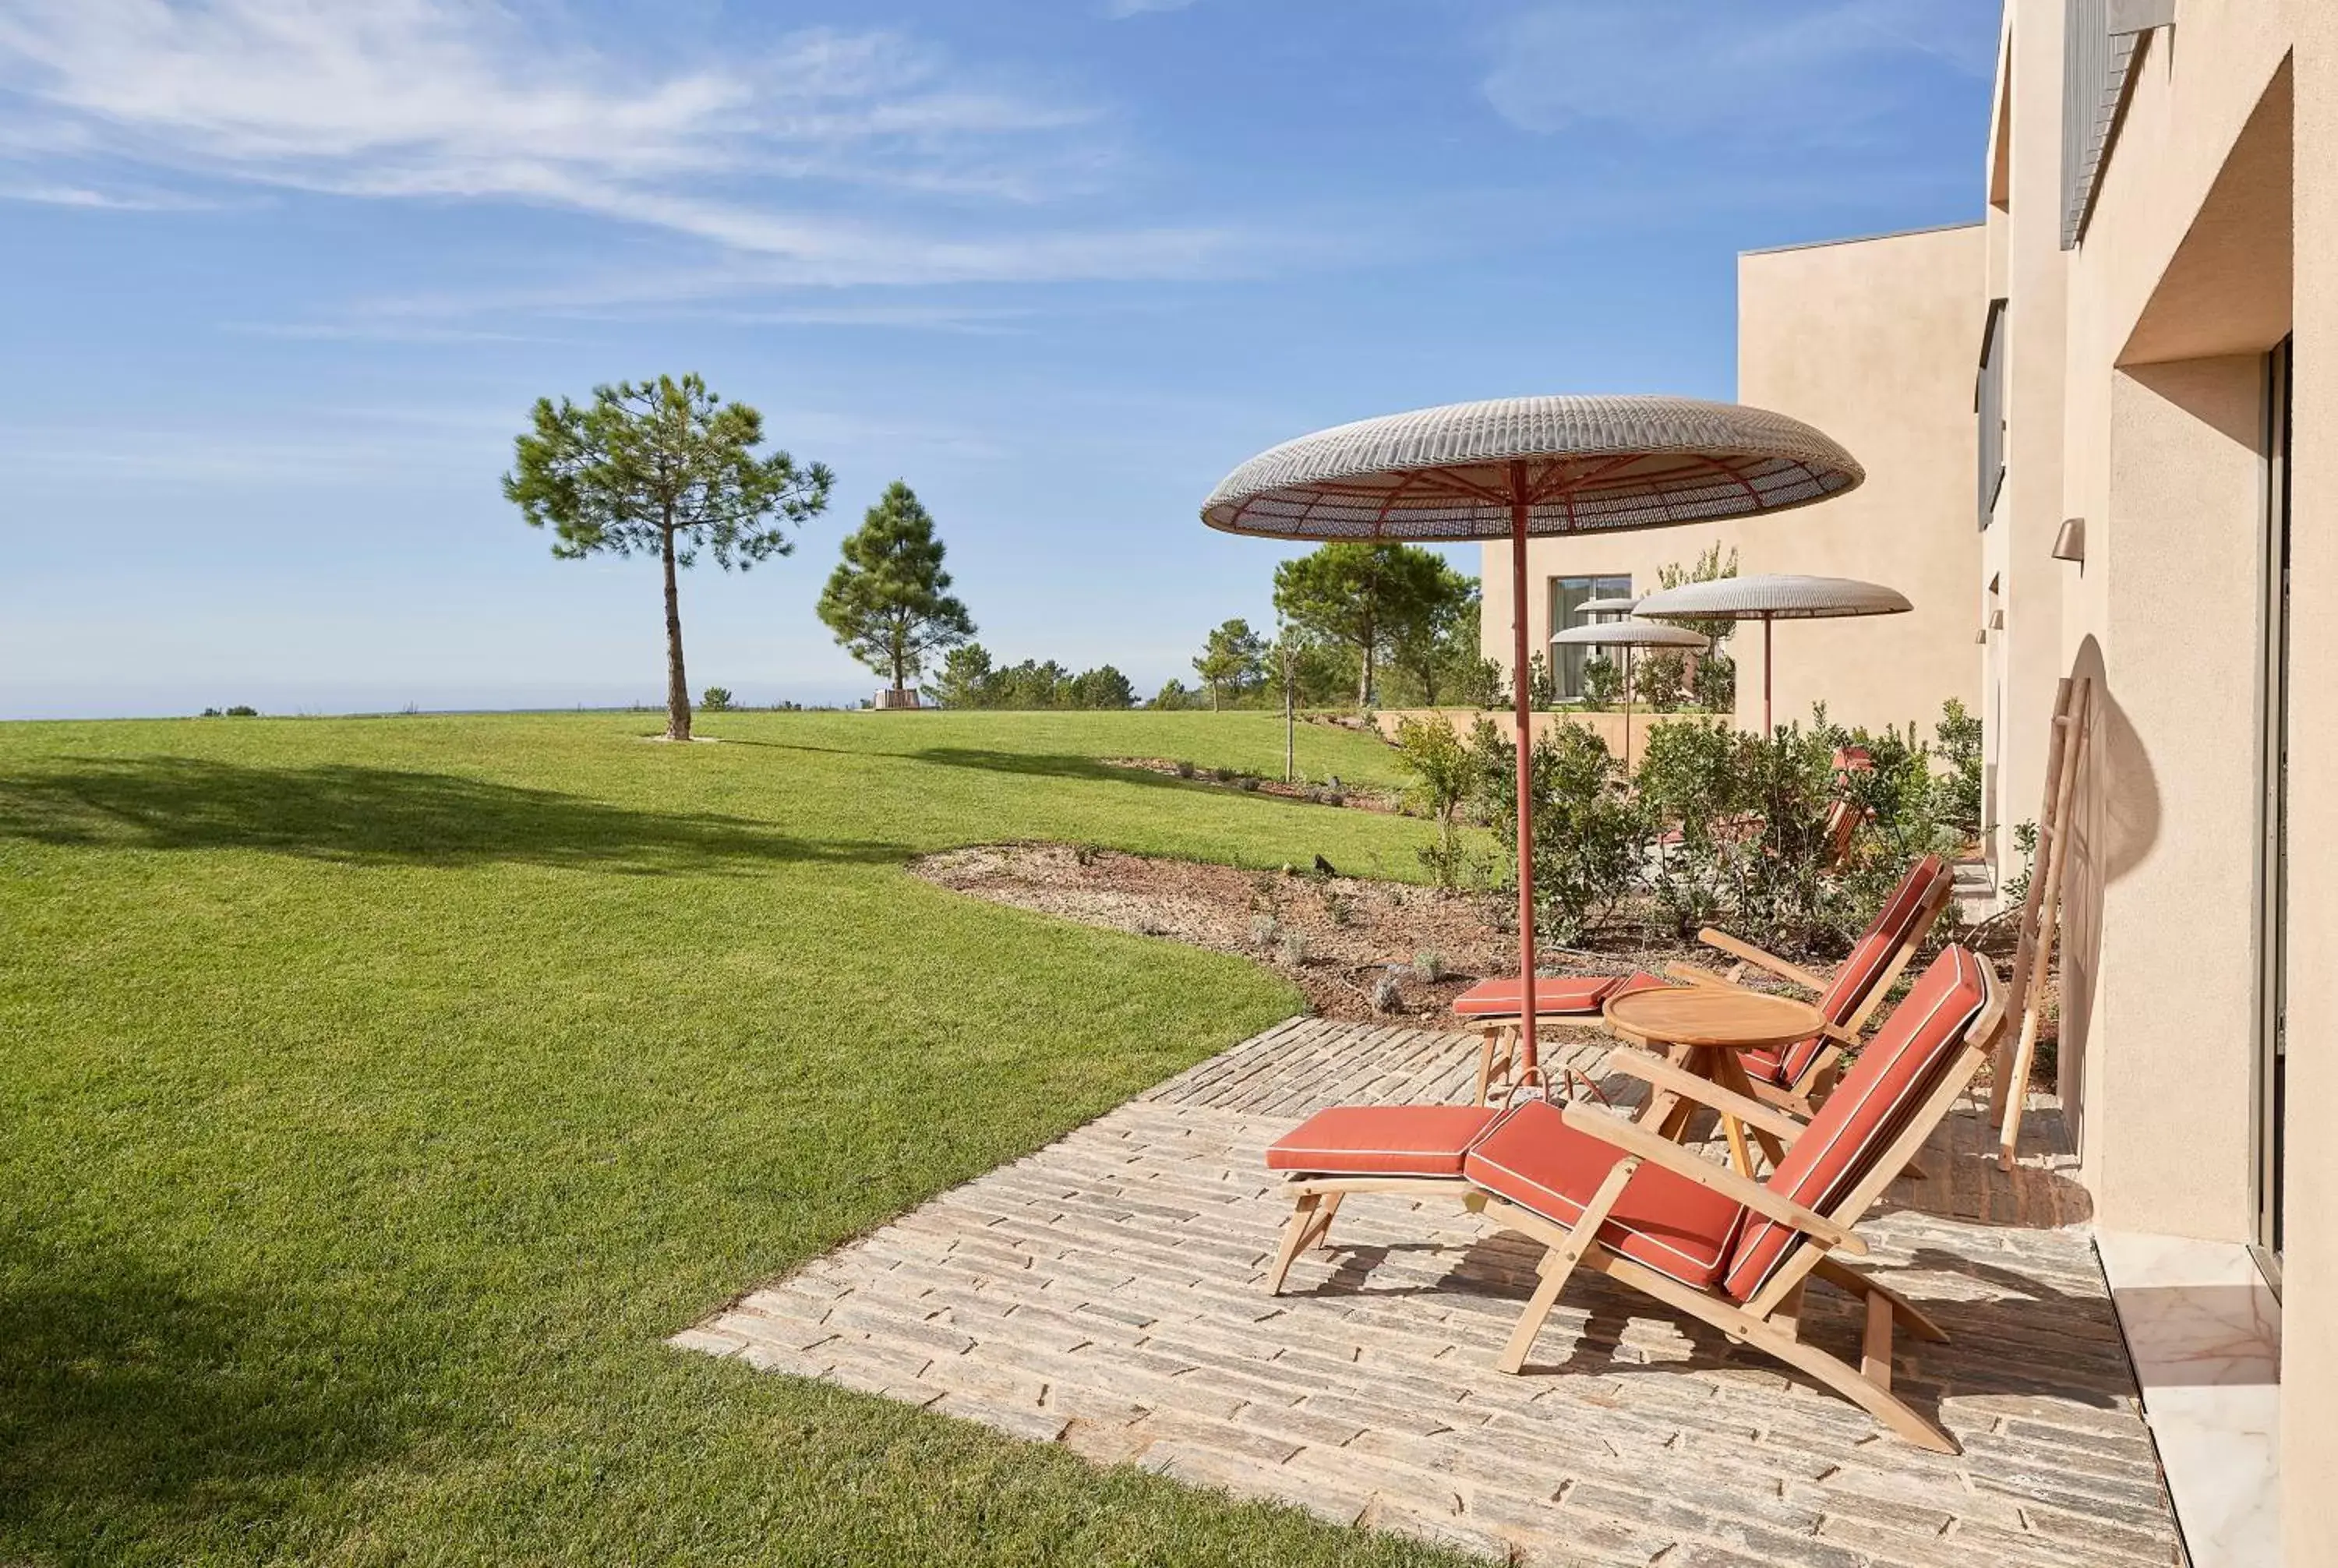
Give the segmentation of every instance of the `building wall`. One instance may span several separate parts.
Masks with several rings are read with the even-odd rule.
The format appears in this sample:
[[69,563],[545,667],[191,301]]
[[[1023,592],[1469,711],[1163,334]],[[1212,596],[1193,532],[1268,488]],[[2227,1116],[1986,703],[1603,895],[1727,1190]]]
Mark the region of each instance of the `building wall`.
[[[1917,721],[1927,734],[1947,698],[1979,702],[1970,585],[1980,552],[1971,501],[1976,438],[1972,406],[1979,327],[1970,306],[1985,270],[1985,235],[1979,224],[1741,257],[1739,399],[1803,418],[1839,440],[1868,467],[1869,482],[1847,496],[1779,516],[1588,538],[1535,540],[1528,550],[1530,646],[1547,651],[1550,578],[1627,574],[1638,593],[1655,590],[1663,565],[1692,564],[1711,544],[1738,552],[1741,573],[1803,573],[1868,579],[1900,589],[1917,605],[1912,614],[1852,621],[1782,623],[1775,632],[1773,671],[1778,720],[1807,719],[1812,701],[1824,700],[1833,719],[1867,727]],[[1483,552],[1484,652],[1508,668],[1510,656],[1510,546],[1489,544]],[[1762,629],[1739,628],[1731,645],[1738,665],[1738,723],[1752,730],[1761,726]]]
[[[2295,363],[2289,765],[2289,1097],[2282,1389],[2284,1562],[2338,1563],[2338,1520],[2314,1494],[2338,1461],[2338,1156],[2305,1111],[2338,1089],[2337,979],[2322,949],[2338,909],[2338,820],[2318,808],[2338,779],[2338,633],[2318,612],[2338,579],[2338,275],[2292,260],[2331,255],[2338,239],[2338,8],[2323,0],[2177,0],[2175,26],[2148,35],[2082,243],[2058,250],[2062,0],[2009,0],[2008,200],[1991,220],[2016,346],[2006,503],[1984,548],[1983,586],[2008,619],[1983,665],[2006,693],[1994,808],[2003,825],[2037,814],[2053,680],[2070,671],[2092,677],[2099,698],[2070,828],[2073,857],[2064,918],[2061,1074],[2098,1224],[2242,1243],[2255,1240],[2260,684],[2267,351],[2294,331]],[[2085,518],[2084,563],[2052,561],[2050,524]]]
[[[2286,1142],[2289,1230],[2285,1248],[2281,1446],[2286,1560],[2297,1564],[2338,1563],[2338,1512],[2328,1505],[2328,1477],[2338,1473],[2338,1142],[2320,1135],[2318,1109],[2338,1102],[2338,965],[2330,962],[2327,936],[2338,926],[2338,815],[2325,807],[2338,791],[2338,622],[2314,610],[2338,602],[2338,283],[2325,263],[2295,268],[2293,284],[2294,407],[2298,439],[2293,464],[2293,603],[2299,607],[2291,639],[2289,986],[2288,1083],[2294,1132]],[[2294,239],[2298,258],[2338,256],[2338,8],[2322,0],[2299,0],[2288,8],[2297,25],[2294,60]]]

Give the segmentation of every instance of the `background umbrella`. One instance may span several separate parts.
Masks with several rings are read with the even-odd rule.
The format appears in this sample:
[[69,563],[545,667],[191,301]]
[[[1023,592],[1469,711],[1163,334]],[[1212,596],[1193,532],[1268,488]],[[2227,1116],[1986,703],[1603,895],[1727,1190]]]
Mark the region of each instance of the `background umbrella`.
[[1763,574],[1683,584],[1651,594],[1638,602],[1639,614],[1673,621],[1759,620],[1763,623],[1763,736],[1773,733],[1772,709],[1772,622],[1777,619],[1842,618],[1909,612],[1913,605],[1905,596],[1888,587],[1855,580],[1793,574]]
[[1626,658],[1623,695],[1625,716],[1624,764],[1627,782],[1630,771],[1633,691],[1633,656],[1637,647],[1694,648],[1701,651],[1709,647],[1709,639],[1699,633],[1636,618],[1616,622],[1576,627],[1555,634],[1550,641],[1555,644],[1623,647]]
[[1461,404],[1361,421],[1283,444],[1245,463],[1220,484],[1201,511],[1204,524],[1223,531],[1290,539],[1370,543],[1510,540],[1513,583],[1513,702],[1518,744],[1519,928],[1522,996],[1521,1081],[1538,1082],[1536,1030],[1526,540],[1532,534],[1593,534],[1706,522],[1806,505],[1853,488],[1864,473],[1845,450],[1810,426],[1764,410],[1680,398],[1634,397],[1538,397]]

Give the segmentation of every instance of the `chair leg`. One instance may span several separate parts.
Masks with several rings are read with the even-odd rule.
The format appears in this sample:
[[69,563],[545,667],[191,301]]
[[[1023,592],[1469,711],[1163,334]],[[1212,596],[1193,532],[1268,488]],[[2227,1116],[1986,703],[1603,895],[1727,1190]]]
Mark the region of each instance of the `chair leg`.
[[[1748,1343],[1802,1372],[1868,1411],[1877,1420],[1906,1440],[1927,1450],[1950,1455],[1961,1454],[1960,1446],[1940,1427],[1928,1420],[1883,1386],[1822,1349],[1788,1337],[1767,1322],[1753,1326]],[[1881,1313],[1884,1343],[1881,1348],[1882,1363],[1888,1370],[1890,1311]],[[1877,1318],[1876,1298],[1870,1298],[1869,1324],[1871,1334]],[[1873,1361],[1871,1348],[1863,1346],[1863,1359]]]
[[1614,1165],[1572,1229],[1548,1248],[1537,1268],[1541,1276],[1498,1361],[1498,1368],[1508,1374],[1518,1373],[1549,1313],[1574,1270],[1640,1164],[1636,1158],[1626,1156]]
[[1812,1269],[1815,1276],[1856,1297],[1880,1297],[1890,1304],[1897,1322],[1920,1338],[1933,1343],[1948,1343],[1950,1338],[1932,1319],[1902,1295],[1851,1267],[1832,1259],[1822,1259]]
[[1345,1193],[1335,1191],[1326,1195],[1300,1250],[1302,1253],[1320,1245],[1328,1245],[1328,1234]]
[[1304,1246],[1307,1237],[1314,1226],[1315,1217],[1321,1201],[1320,1195],[1311,1192],[1302,1195],[1295,1203],[1292,1215],[1286,1224],[1267,1284],[1270,1296],[1280,1294],[1291,1266]]

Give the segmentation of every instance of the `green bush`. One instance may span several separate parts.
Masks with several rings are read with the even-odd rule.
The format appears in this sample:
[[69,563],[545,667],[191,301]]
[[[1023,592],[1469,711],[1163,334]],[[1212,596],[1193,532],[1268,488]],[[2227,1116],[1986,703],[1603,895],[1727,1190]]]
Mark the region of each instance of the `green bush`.
[[733,696],[730,690],[718,686],[710,686],[703,691],[700,706],[702,710],[710,712],[722,712],[730,710],[733,705]]
[[[1537,931],[1562,944],[1573,945],[1605,926],[1634,888],[1646,838],[1645,815],[1625,790],[1624,769],[1601,738],[1581,724],[1560,723],[1536,742],[1529,758],[1534,838],[1533,864]],[[1514,867],[1516,857],[1516,746],[1492,724],[1481,721],[1473,733],[1473,751],[1487,815]]]
[[1620,665],[1604,652],[1595,652],[1586,659],[1582,671],[1583,706],[1588,710],[1604,711],[1616,708],[1622,695],[1623,674]]
[[1439,887],[1449,890],[1459,886],[1462,861],[1457,837],[1458,819],[1478,783],[1478,771],[1469,750],[1444,720],[1400,719],[1395,737],[1399,763],[1414,779],[1407,802],[1426,808],[1440,828],[1438,844],[1422,848],[1419,855]]

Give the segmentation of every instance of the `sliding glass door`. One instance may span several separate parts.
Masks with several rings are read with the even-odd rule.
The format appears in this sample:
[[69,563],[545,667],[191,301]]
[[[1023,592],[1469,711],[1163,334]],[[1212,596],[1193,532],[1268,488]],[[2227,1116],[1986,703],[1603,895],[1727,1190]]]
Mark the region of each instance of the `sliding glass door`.
[[2291,346],[2286,340],[2267,357],[2264,532],[2260,567],[2261,603],[2259,620],[2262,658],[2257,719],[2260,745],[2258,809],[2257,933],[2258,975],[2255,1156],[2256,1250],[2268,1278],[2278,1292],[2284,1216],[2282,1175],[2285,1125],[2285,986],[2287,764],[2290,564]]

